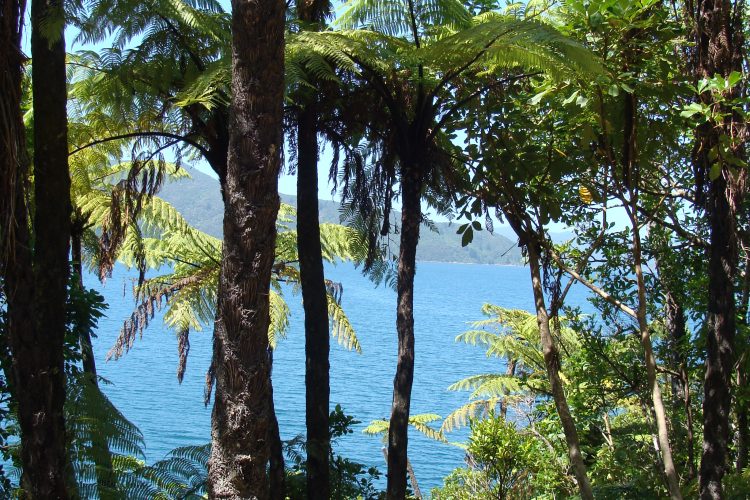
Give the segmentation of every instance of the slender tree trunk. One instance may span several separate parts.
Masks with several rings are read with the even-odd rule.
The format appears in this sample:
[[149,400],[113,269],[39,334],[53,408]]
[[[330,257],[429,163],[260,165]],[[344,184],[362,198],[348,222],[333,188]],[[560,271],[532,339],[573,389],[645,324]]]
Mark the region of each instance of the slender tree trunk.
[[[506,376],[513,377],[515,374],[517,363],[517,359],[508,359],[508,363],[506,369]],[[502,418],[505,419],[507,415],[507,405],[506,398],[503,398],[500,404],[500,410]]]
[[[269,462],[270,500],[283,500],[286,498],[285,465],[283,451],[278,422],[275,411],[275,406],[273,398],[273,389],[272,380],[268,380],[271,388],[270,392],[271,421],[269,429],[270,457]],[[273,349],[269,349],[268,354],[271,373],[273,369]]]
[[540,269],[540,257],[534,242],[530,242],[527,246],[529,264],[538,325],[539,326],[544,359],[551,386],[553,398],[562,426],[568,448],[569,456],[579,488],[581,496],[584,500],[593,500],[593,493],[581,452],[579,440],[574,420],[570,412],[561,378],[559,374],[560,364],[559,353],[552,337],[550,329],[549,319],[546,307]]
[[[83,290],[82,243],[83,223],[80,219],[75,218],[72,224],[71,233],[71,252],[73,272],[76,278],[78,287]],[[98,382],[97,373],[92,341],[89,331],[85,328],[79,341],[82,355],[82,360],[83,372],[91,375],[91,379],[98,387]]]
[[674,354],[674,368],[680,377],[673,377],[673,390],[675,394],[675,407],[681,406],[685,413],[686,423],[687,471],[686,480],[690,481],[697,476],[695,453],[694,423],[691,400],[690,382],[688,373],[686,356],[684,352],[686,342],[688,338],[684,311],[679,301],[668,289],[665,296],[665,322],[667,331],[672,343],[672,350]]
[[[665,327],[671,343],[672,360],[673,370],[678,374],[672,377],[673,404],[676,413],[681,408],[685,413],[686,422],[685,423],[686,431],[684,436],[686,441],[687,453],[687,471],[686,480],[690,481],[697,476],[695,461],[695,441],[693,429],[693,418],[690,386],[685,349],[688,338],[685,314],[679,299],[674,295],[667,285],[664,298],[665,304],[664,314],[665,318]],[[663,270],[659,269],[660,275]]]
[[653,350],[647,318],[647,308],[646,289],[642,267],[642,258],[640,230],[635,210],[638,198],[634,198],[633,205],[629,212],[633,228],[633,254],[634,270],[637,282],[638,298],[637,318],[641,342],[643,348],[649,386],[651,391],[652,400],[656,421],[659,446],[664,470],[667,480],[670,497],[674,500],[682,499],[679,484],[679,480],[672,456],[671,446],[669,439],[666,411],[656,373],[657,365]]
[[210,498],[270,498],[267,468],[269,461],[269,427],[272,422],[270,399],[268,344],[270,277],[275,252],[276,220],[279,206],[278,177],[282,146],[282,108],[284,84],[284,24],[285,3],[279,0],[259,0],[255,2],[232,0],[232,95],[229,151],[225,185],[224,242],[221,269],[219,311],[214,336],[213,365],[216,391],[212,419],[212,446],[209,464],[208,486]]
[[[748,417],[748,410],[746,402],[737,402],[737,451],[736,468],[737,472],[743,471],[748,465],[748,456],[750,441],[750,425]],[[737,388],[741,390],[747,391],[748,385],[747,375],[743,367],[738,367],[736,378]]]
[[318,157],[317,128],[317,116],[314,103],[310,102],[298,115],[297,143],[298,151],[297,184],[298,204],[297,227],[300,276],[305,317],[305,341],[306,363],[305,368],[307,447],[307,498],[329,500],[329,466],[328,461],[330,445],[329,424],[329,404],[330,392],[329,369],[329,333],[327,299],[320,238],[317,165]]
[[387,499],[392,500],[400,500],[405,498],[407,475],[408,425],[414,370],[415,345],[413,308],[414,282],[416,267],[416,251],[418,243],[421,220],[420,194],[421,188],[421,177],[418,165],[407,165],[402,168],[401,182],[402,198],[402,213],[397,285],[397,301],[398,362],[395,376],[391,418],[389,427],[388,448]]
[[[64,26],[61,2],[33,1],[31,14],[32,30],[33,75],[35,117],[34,126],[35,157],[34,168],[35,206],[33,248],[22,184],[26,182],[22,130],[12,130],[9,139],[4,176],[13,197],[3,215],[16,220],[5,219],[3,226],[7,246],[4,254],[10,342],[13,360],[13,374],[21,433],[22,489],[30,498],[68,498],[67,481],[70,471],[66,466],[67,460],[63,407],[65,396],[63,356],[70,228],[70,182],[67,160],[67,134]],[[5,14],[18,15],[19,3],[9,2],[3,4],[3,39],[8,26],[21,21],[5,18]],[[8,114],[10,128],[20,127],[20,102],[14,99]],[[20,97],[20,67],[11,69],[2,79],[9,78],[19,85],[11,89],[11,95]],[[9,53],[11,66],[21,61],[19,52]]]

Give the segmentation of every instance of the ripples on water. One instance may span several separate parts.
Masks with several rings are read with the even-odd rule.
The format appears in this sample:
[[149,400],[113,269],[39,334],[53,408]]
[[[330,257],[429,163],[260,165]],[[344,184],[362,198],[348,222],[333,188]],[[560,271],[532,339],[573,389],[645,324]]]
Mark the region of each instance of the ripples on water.
[[[148,462],[158,460],[175,447],[209,442],[211,408],[203,405],[204,382],[211,355],[211,329],[192,333],[187,371],[182,385],[176,383],[177,343],[173,332],[164,327],[159,314],[131,351],[118,361],[103,362],[105,355],[117,336],[122,322],[131,313],[133,302],[129,291],[132,276],[119,266],[104,287],[97,285],[110,305],[107,317],[101,320],[95,347],[100,375],[112,382],[103,389],[123,413],[140,428],[145,437]],[[510,308],[532,309],[533,304],[528,269],[520,267],[418,262],[415,296],[416,360],[411,413],[437,413],[444,417],[467,400],[468,394],[446,391],[449,385],[471,374],[504,371],[504,364],[496,358],[486,358],[481,348],[455,343],[455,337],[469,328],[469,322],[482,319],[481,306],[486,302]],[[376,288],[348,263],[326,268],[326,277],[343,284],[343,306],[357,332],[364,352],[360,355],[345,350],[333,342],[331,352],[331,405],[341,404],[345,412],[360,421],[353,434],[342,438],[337,445],[338,453],[365,464],[377,466],[384,479],[386,467],[379,438],[363,435],[361,431],[371,420],[389,418],[397,350],[395,327],[395,292],[383,286]],[[282,440],[304,432],[305,419],[304,366],[304,325],[300,296],[294,296],[288,288],[285,293],[292,315],[288,337],[280,343],[274,355],[274,395]],[[413,430],[410,434],[409,456],[423,492],[442,483],[442,479],[454,468],[462,465],[464,452],[458,448],[432,441]],[[573,288],[568,301],[572,305],[583,305],[585,294],[580,288]],[[449,441],[464,441],[466,430],[449,434]],[[89,275],[86,285],[94,286],[95,278]]]

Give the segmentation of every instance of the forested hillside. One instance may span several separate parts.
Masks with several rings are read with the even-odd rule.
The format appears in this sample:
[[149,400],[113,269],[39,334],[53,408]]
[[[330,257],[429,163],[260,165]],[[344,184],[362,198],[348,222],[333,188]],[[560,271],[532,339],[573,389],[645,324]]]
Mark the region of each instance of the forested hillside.
[[[455,223],[437,222],[433,224],[437,232],[426,227],[422,232],[416,260],[442,262],[513,265],[523,264],[520,249],[517,244],[501,234],[491,234],[486,231],[478,232],[470,246],[461,246],[461,235],[456,234],[459,224]],[[191,178],[165,184],[160,193],[161,197],[175,206],[190,224],[214,237],[221,237],[223,210],[218,181],[194,169],[189,170]],[[341,223],[340,204],[328,200],[320,200],[320,221],[328,223]],[[281,194],[281,202],[297,207],[296,196]],[[392,220],[398,220],[400,212],[395,211]],[[397,244],[393,241],[392,252],[397,253]]]

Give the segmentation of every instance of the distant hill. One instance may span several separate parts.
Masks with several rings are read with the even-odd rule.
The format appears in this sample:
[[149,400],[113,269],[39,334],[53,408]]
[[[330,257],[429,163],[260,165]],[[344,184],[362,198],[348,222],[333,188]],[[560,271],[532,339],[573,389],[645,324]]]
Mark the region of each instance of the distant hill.
[[[522,261],[520,250],[515,242],[497,233],[493,235],[485,231],[476,233],[473,242],[466,247],[461,247],[460,235],[456,234],[457,224],[436,223],[438,234],[423,226],[417,254],[417,261],[428,261],[491,264],[520,265]],[[192,179],[166,184],[160,192],[160,196],[175,206],[192,225],[205,232],[221,238],[222,226],[223,208],[218,181],[191,168]],[[339,204],[332,201],[320,200],[320,217],[322,222],[339,223]],[[284,203],[296,206],[296,196],[281,194]]]

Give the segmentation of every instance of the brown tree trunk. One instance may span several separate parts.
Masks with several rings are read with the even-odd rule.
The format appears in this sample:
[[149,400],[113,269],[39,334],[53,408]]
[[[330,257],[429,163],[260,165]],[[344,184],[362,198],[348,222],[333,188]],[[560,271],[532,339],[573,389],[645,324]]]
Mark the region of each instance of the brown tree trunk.
[[[506,370],[506,375],[510,377],[515,376],[515,374],[517,363],[517,359],[508,359]],[[500,410],[502,418],[505,419],[507,415],[507,406],[506,398],[503,398],[500,404]]]
[[[271,422],[269,428],[269,449],[270,447],[269,468],[270,500],[284,500],[286,497],[285,464],[283,454],[283,449],[280,435],[278,422],[275,411],[275,406],[273,398],[273,389],[272,380],[269,380],[270,389],[269,393],[271,412]],[[273,349],[269,349],[268,355],[272,373],[273,367]]]
[[224,241],[221,268],[218,314],[214,335],[213,365],[215,380],[215,399],[212,417],[212,444],[208,480],[209,497],[214,498],[270,498],[267,468],[269,461],[269,428],[271,421],[268,344],[270,277],[275,252],[276,220],[279,206],[278,183],[282,137],[282,108],[284,85],[284,23],[285,3],[279,0],[259,0],[255,2],[232,0],[232,94],[229,150],[225,186]]
[[[7,182],[15,184],[10,209],[4,216],[16,216],[15,221],[4,221],[4,237],[12,246],[5,248],[5,272],[9,321],[9,331],[19,423],[21,428],[22,489],[30,498],[68,498],[67,479],[72,476],[67,461],[63,407],[65,396],[63,345],[66,323],[65,309],[69,268],[68,258],[70,230],[70,182],[67,160],[67,135],[65,53],[61,2],[34,1],[31,8],[34,105],[35,112],[34,129],[35,157],[34,165],[35,213],[33,224],[34,237],[29,233],[27,209],[24,202],[23,184],[26,180],[23,149],[22,130],[15,130],[8,148],[13,149],[6,165]],[[20,126],[20,108],[13,102],[13,108],[9,113],[13,128]],[[18,8],[18,3],[3,4],[3,16]],[[11,53],[11,63],[20,62],[19,53]],[[20,77],[20,69],[11,68],[11,78]],[[10,19],[2,19],[4,32],[6,27]],[[10,95],[20,96],[20,87]]]
[[[737,449],[736,468],[737,472],[742,472],[748,465],[748,458],[750,442],[750,423],[748,417],[748,413],[747,402],[737,402],[737,436],[736,445]],[[736,380],[737,388],[741,390],[747,391],[748,385],[747,374],[741,365],[737,371]]]
[[633,205],[628,212],[632,223],[633,239],[633,244],[632,248],[634,268],[637,282],[638,306],[636,310],[641,342],[644,352],[644,359],[647,371],[647,376],[656,420],[658,441],[663,467],[667,480],[670,497],[674,500],[682,500],[679,484],[679,479],[673,459],[667,424],[667,417],[660,388],[656,374],[657,364],[653,349],[647,318],[647,301],[645,284],[642,267],[642,257],[640,233],[640,227],[636,215],[637,197],[633,197]]
[[401,230],[397,284],[397,301],[398,362],[395,376],[391,418],[389,427],[388,448],[387,499],[392,500],[400,500],[405,497],[407,472],[408,423],[414,372],[415,345],[413,308],[414,282],[416,270],[416,251],[418,243],[421,220],[421,208],[420,204],[421,178],[418,166],[406,164],[402,169],[401,181],[402,207]]
[[726,183],[720,178],[711,183],[711,204],[710,217],[711,239],[709,255],[709,284],[707,353],[703,408],[704,418],[704,438],[700,472],[701,499],[719,499],[723,496],[721,482],[727,467],[730,426],[730,391],[734,360],[734,338],[736,333],[733,278],[736,260],[731,254],[736,251],[733,235],[735,222],[725,196]]
[[305,343],[306,361],[305,368],[307,451],[307,498],[328,500],[330,491],[328,458],[330,453],[329,414],[330,385],[329,376],[329,353],[330,349],[327,300],[320,238],[317,165],[318,157],[317,128],[317,114],[312,101],[298,115],[297,143],[298,150],[297,183],[298,205],[297,226],[300,278],[305,316]]
[[[28,217],[24,187],[28,174],[28,160],[26,152],[26,140],[21,108],[22,91],[21,87],[22,69],[25,57],[20,48],[25,8],[25,1],[0,0],[0,270],[4,294],[8,303],[8,336],[22,338],[32,335],[32,318],[31,257]],[[14,391],[12,358],[3,356],[3,366],[10,390]],[[1,340],[4,348],[10,344],[10,337]]]
[[[714,97],[707,91],[700,96],[701,100],[727,114],[721,123],[703,123],[696,131],[697,142],[694,159],[699,195],[703,198],[709,221],[710,238],[708,262],[708,327],[703,409],[704,429],[703,450],[699,474],[700,496],[704,499],[719,499],[723,496],[722,479],[728,468],[728,448],[730,436],[731,388],[735,357],[736,311],[733,281],[738,268],[736,215],[745,195],[746,169],[733,167],[720,156],[712,158],[709,153],[718,143],[722,134],[730,139],[730,154],[740,158],[745,157],[744,142],[748,139],[743,118],[731,111],[727,104],[714,104]],[[742,32],[743,4],[726,0],[698,0],[695,4],[695,61],[696,79],[712,77],[717,74],[727,77],[732,71],[742,71],[744,38]],[[739,90],[735,89],[722,97],[727,100],[739,95]],[[710,171],[718,165],[718,175],[711,179]],[[708,181],[708,191],[704,196],[703,187]]]
[[581,496],[584,500],[593,500],[593,493],[580,448],[580,444],[574,420],[570,412],[561,378],[559,374],[560,364],[559,354],[551,334],[549,320],[545,302],[540,266],[540,256],[534,242],[530,242],[527,246],[528,258],[537,318],[537,322],[539,327],[544,359],[551,386],[553,398],[562,426],[568,448],[569,456],[579,488]]

